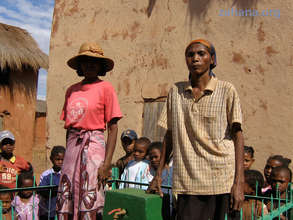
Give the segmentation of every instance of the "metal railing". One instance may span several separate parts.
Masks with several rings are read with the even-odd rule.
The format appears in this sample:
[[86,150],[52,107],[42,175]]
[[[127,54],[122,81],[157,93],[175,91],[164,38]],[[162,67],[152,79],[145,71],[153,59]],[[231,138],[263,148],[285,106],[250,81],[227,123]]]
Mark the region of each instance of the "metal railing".
[[[250,199],[257,201],[261,201],[261,216],[257,216],[259,213],[255,213],[255,209],[253,203],[251,209],[251,220],[269,220],[276,219],[281,220],[281,215],[283,215],[286,219],[293,220],[293,196],[292,183],[289,183],[288,191],[287,189],[286,194],[286,198],[281,200],[279,192],[276,197],[270,196],[272,197],[267,197],[255,194],[255,196],[249,195],[245,195],[245,198]],[[52,196],[52,192],[57,190],[58,186],[52,184],[52,174],[51,176],[50,185],[46,186],[36,186],[34,180],[34,186],[25,188],[18,188],[18,187],[11,189],[0,189],[0,193],[13,193],[23,191],[33,191],[33,200],[40,191],[45,191],[49,192],[49,197],[48,202],[49,206],[47,212],[48,210],[48,219],[50,219],[50,215],[52,207],[50,207],[51,203]],[[148,186],[149,184],[131,181],[124,181],[119,179],[118,169],[114,168],[112,171],[112,176],[108,183],[111,183],[112,189],[117,189],[118,183],[124,183],[137,185],[142,186]],[[264,214],[264,208],[265,201],[269,201],[272,207],[277,207],[273,209],[267,214]],[[15,207],[11,207],[11,219],[16,219]],[[2,201],[0,201],[0,219],[5,220],[2,213]],[[173,188],[169,185],[162,185],[162,188],[168,189],[168,191]],[[240,215],[240,220],[244,220],[243,210],[241,208]],[[33,210],[32,212],[32,219],[34,220],[36,218]],[[35,208],[33,203],[32,210]],[[55,215],[55,219],[57,220],[57,215]],[[229,219],[228,218],[227,214],[225,219]]]
[[[49,197],[48,201],[49,206],[47,212],[48,210],[48,220],[50,220],[50,215],[52,207],[50,207],[51,205],[52,194],[53,190],[57,190],[58,186],[57,185],[53,185],[52,182],[53,178],[51,173],[50,181],[50,185],[44,186],[36,186],[35,176],[34,175],[34,180],[33,187],[20,188],[16,185],[16,187],[11,189],[0,189],[0,194],[3,193],[12,193],[24,191],[33,191],[33,203],[31,208],[32,214],[32,218],[33,220],[37,218],[38,220],[38,216],[35,216],[35,207],[40,204],[35,204],[36,197],[37,195],[36,194],[40,192],[45,191],[49,192]],[[15,210],[15,207],[11,206],[11,219],[13,220],[17,219],[17,214]],[[4,220],[6,219],[3,215],[3,205],[1,199],[0,202],[0,220]],[[16,176],[16,183],[17,183],[18,176]],[[55,220],[57,220],[57,215],[55,215]],[[12,196],[15,197],[15,196],[16,195]]]

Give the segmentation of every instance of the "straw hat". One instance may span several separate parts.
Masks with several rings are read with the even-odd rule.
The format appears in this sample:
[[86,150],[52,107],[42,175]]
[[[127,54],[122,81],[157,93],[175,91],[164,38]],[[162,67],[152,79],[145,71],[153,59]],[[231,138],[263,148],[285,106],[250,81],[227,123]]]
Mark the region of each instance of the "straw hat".
[[68,66],[76,70],[78,69],[79,59],[81,56],[85,56],[92,57],[97,59],[97,62],[103,61],[105,69],[103,69],[107,72],[113,69],[114,65],[114,61],[113,60],[109,58],[104,56],[104,53],[102,49],[97,43],[88,42],[81,44],[78,55],[77,55],[73,57],[67,61]]

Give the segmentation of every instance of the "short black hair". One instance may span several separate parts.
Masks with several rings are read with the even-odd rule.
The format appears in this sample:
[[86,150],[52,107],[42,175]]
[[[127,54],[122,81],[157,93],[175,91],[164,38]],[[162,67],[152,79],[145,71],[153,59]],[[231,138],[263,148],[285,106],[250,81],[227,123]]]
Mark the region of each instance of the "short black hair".
[[34,179],[35,181],[33,174],[30,172],[22,172],[18,177],[17,183],[17,187],[22,187],[23,181],[27,179],[33,180],[32,181],[34,184]]
[[[260,172],[256,170],[246,170],[244,171],[245,183],[246,183],[259,195],[260,195],[262,191],[260,190],[263,188],[264,184],[264,178],[261,172]],[[256,183],[258,183],[257,187],[256,188]]]
[[56,146],[55,146],[52,148],[50,157],[51,159],[56,156],[60,153],[65,154],[66,149],[65,148],[64,146],[58,145]]
[[250,154],[252,159],[253,157],[254,159],[254,150],[252,146],[244,146],[244,152]]
[[153,142],[149,145],[147,154],[149,154],[151,150],[156,149],[158,149],[162,154],[162,142]]
[[141,137],[139,138],[135,141],[135,145],[138,144],[142,145],[148,148],[151,143],[150,139],[146,137]]
[[286,172],[289,174],[289,182],[293,181],[292,180],[292,172],[290,168],[287,167],[289,166],[278,166],[280,167],[276,167],[272,169],[271,176],[274,175],[275,175],[279,172],[285,171]]
[[274,156],[270,156],[267,160],[267,164],[270,160],[277,160],[282,163],[281,167],[282,166],[288,167],[291,162],[291,159],[283,157],[282,155],[272,155]]

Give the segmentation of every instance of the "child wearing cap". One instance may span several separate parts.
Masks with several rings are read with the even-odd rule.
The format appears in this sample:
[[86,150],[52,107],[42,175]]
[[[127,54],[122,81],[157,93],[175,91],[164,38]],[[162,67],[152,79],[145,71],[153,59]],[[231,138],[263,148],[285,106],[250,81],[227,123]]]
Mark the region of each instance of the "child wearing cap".
[[121,135],[121,143],[124,150],[126,154],[122,157],[116,162],[116,165],[119,169],[119,175],[120,177],[123,172],[125,167],[127,166],[128,162],[134,159],[133,153],[134,149],[135,142],[137,139],[137,135],[135,131],[130,129],[126,129],[128,130],[123,131]]
[[14,155],[13,152],[15,148],[15,138],[13,134],[9,131],[5,130],[0,132],[0,151],[1,149],[0,156],[0,184],[9,188],[15,188],[16,186],[16,175],[18,175],[23,171],[32,171],[32,168],[28,162],[21,157],[17,156]]

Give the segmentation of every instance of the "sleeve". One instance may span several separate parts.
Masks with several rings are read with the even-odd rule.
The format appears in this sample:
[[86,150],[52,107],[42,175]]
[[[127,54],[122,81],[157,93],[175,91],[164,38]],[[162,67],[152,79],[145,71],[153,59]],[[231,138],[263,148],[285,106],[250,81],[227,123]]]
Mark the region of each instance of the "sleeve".
[[173,88],[171,88],[168,94],[167,99],[164,105],[158,121],[158,126],[159,126],[167,130],[172,130],[172,98]]
[[242,113],[240,104],[240,100],[237,92],[233,85],[231,87],[228,92],[227,103],[227,118],[229,126],[231,128],[233,123],[238,123],[242,124]]
[[50,177],[51,175],[50,174],[48,175],[43,177],[41,181],[40,179],[40,182],[39,186],[45,186],[50,185],[50,181],[49,183]]
[[30,163],[28,162],[24,159],[20,157],[16,156],[16,163],[15,161],[16,168],[17,166],[20,172],[27,171],[32,171],[33,169]]
[[44,171],[40,176],[39,184],[40,184],[44,177]]
[[122,114],[120,108],[119,101],[118,103],[118,98],[114,89],[110,83],[105,89],[105,122],[107,123],[111,121],[111,119],[116,118],[122,118]]

